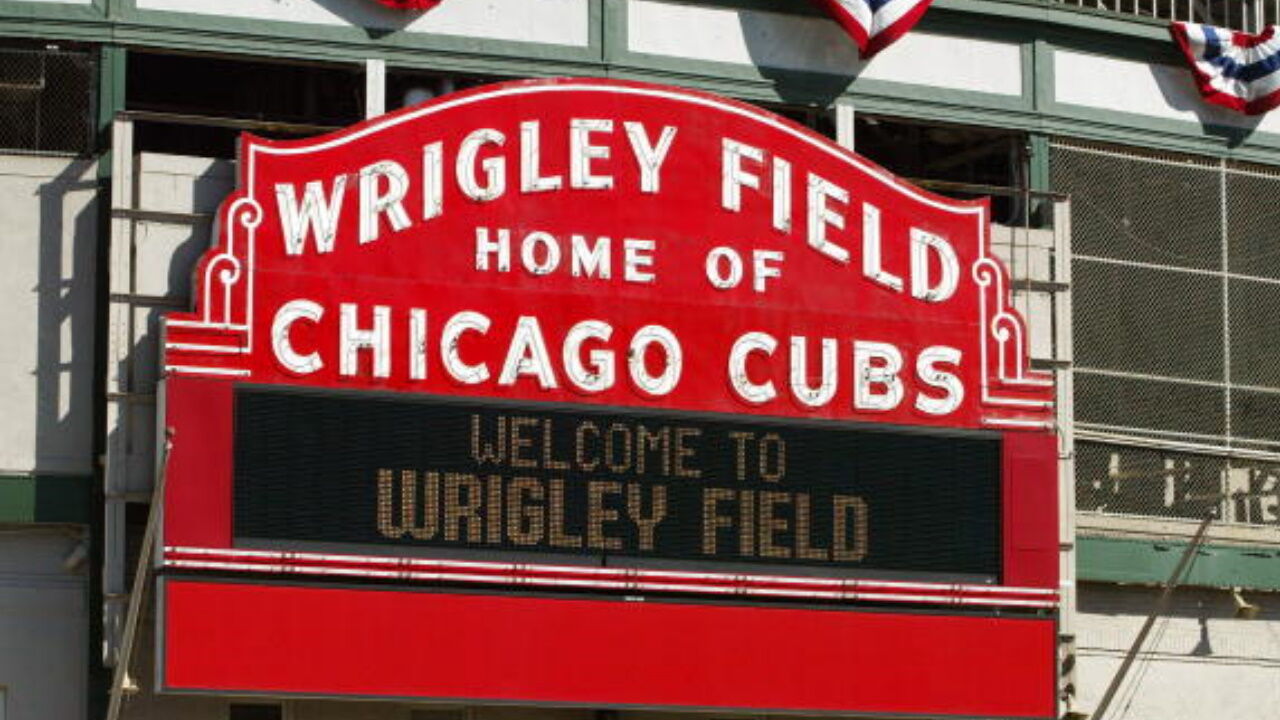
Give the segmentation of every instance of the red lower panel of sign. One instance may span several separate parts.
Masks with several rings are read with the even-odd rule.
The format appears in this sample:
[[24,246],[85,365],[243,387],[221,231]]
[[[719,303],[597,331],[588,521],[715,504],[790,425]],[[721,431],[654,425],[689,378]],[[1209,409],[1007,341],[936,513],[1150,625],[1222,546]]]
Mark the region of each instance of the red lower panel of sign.
[[1054,716],[1055,624],[1051,619],[1020,619],[654,602],[328,588],[169,579],[164,585],[163,684],[169,690],[414,698],[615,706],[619,705],[1047,718]]

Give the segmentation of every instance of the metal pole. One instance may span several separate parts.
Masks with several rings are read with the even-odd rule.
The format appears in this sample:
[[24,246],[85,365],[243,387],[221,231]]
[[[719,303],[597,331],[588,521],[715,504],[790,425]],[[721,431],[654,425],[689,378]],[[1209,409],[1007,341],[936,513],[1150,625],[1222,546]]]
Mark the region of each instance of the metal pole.
[[837,144],[849,150],[855,150],[855,107],[852,100],[848,98],[839,98],[835,104],[835,121],[837,136]]
[[151,580],[152,560],[161,518],[168,459],[172,444],[171,439],[166,438],[161,450],[151,507],[135,572],[134,580],[129,595],[129,601],[119,657],[114,669],[114,674],[110,693],[107,720],[118,720],[122,709],[133,648],[137,635],[148,585]]
[[1212,510],[1201,523],[1166,583],[1162,592],[1127,653],[1120,667],[1112,679],[1092,716],[1092,720],[1102,720],[1128,672],[1136,659],[1157,619],[1164,613],[1174,590],[1179,583],[1202,541],[1208,527],[1214,518]]

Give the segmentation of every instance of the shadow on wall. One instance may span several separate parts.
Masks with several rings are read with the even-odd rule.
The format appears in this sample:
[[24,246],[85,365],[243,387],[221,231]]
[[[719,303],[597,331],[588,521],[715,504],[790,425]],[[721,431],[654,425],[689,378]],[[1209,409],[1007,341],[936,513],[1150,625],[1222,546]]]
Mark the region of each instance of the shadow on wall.
[[35,472],[53,474],[87,474],[92,472],[94,329],[95,270],[99,245],[97,197],[84,195],[96,193],[95,161],[79,160],[66,163],[60,173],[38,186],[38,245],[36,338],[14,338],[20,342],[36,342],[35,393]]
[[1150,62],[1148,68],[1167,105],[1177,111],[1194,113],[1205,135],[1223,140],[1230,147],[1237,147],[1247,142],[1257,128],[1264,116],[1260,115],[1250,116],[1207,103],[1200,95],[1189,69],[1184,66],[1173,66]]
[[401,10],[387,7],[374,0],[314,0],[315,3],[354,27],[362,28],[371,40],[378,40],[403,30],[415,20],[429,10]]
[[[789,104],[829,106],[851,85],[863,68],[856,45],[835,22],[806,23],[804,29],[778,22],[776,14],[750,11],[738,11],[738,17],[746,47],[753,63],[762,77],[771,81],[782,102]],[[835,73],[817,72],[796,69],[802,67],[848,68]]]
[[[128,349],[110,370],[118,379],[119,392],[142,399],[155,395],[160,372],[160,319],[167,313],[193,309],[194,274],[200,257],[214,244],[212,218],[193,225],[136,221],[124,241],[129,242],[130,277],[126,286],[141,297],[129,309],[126,326],[117,342],[128,342]],[[213,214],[232,189],[232,163],[195,158],[143,154],[138,163],[138,181],[143,188],[139,199],[140,209]],[[110,473],[115,489],[134,493],[150,491],[154,481],[157,433],[155,402],[120,400],[118,421],[108,428],[107,446],[114,454]],[[115,307],[128,306],[127,298],[117,298]]]

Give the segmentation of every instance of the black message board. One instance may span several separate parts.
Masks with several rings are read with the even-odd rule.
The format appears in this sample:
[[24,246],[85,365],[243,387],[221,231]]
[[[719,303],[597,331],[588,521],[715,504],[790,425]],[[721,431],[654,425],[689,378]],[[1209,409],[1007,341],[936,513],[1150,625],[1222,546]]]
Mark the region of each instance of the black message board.
[[637,564],[832,575],[919,575],[996,581],[1000,570],[1000,443],[996,437],[765,418],[560,405],[513,404],[471,399],[356,394],[331,391],[285,391],[245,386],[235,392],[234,532],[238,546],[358,545],[371,555],[385,547],[430,557],[433,549],[465,550],[515,561],[556,560],[616,565]]

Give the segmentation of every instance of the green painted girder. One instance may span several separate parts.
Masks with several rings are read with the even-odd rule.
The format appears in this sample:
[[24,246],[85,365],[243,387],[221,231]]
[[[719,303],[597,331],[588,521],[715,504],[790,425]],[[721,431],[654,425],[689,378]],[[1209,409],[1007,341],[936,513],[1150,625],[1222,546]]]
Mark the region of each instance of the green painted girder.
[[[1077,580],[1084,581],[1156,585],[1166,582],[1186,547],[1186,542],[1175,542],[1086,536],[1077,538]],[[1242,546],[1208,544],[1198,548],[1182,585],[1280,591],[1280,547]]]
[[42,475],[22,476],[0,476],[0,523],[62,523],[87,524],[90,519],[92,476]]

